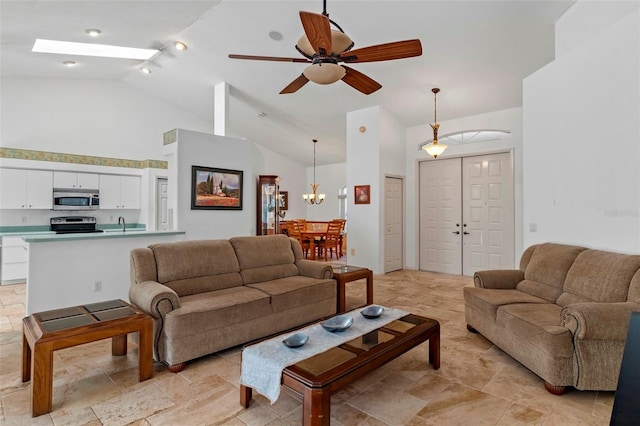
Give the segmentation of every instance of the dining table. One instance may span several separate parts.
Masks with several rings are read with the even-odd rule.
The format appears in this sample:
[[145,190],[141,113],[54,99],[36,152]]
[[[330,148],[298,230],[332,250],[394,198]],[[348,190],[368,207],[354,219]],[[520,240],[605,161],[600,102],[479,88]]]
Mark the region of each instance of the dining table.
[[316,255],[315,240],[326,237],[328,225],[328,222],[306,222],[306,228],[300,230],[301,238],[303,239],[307,239],[310,241],[309,258],[311,260],[316,260]]

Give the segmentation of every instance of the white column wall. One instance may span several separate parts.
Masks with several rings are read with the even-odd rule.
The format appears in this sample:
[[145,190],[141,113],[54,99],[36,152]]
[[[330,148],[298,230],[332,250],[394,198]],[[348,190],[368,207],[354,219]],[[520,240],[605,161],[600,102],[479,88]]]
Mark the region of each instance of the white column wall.
[[[524,200],[525,246],[546,241],[566,243],[617,251],[638,253],[640,249],[640,80],[640,13],[637,9],[580,42],[572,44],[576,46],[524,81],[524,138],[525,196]],[[578,2],[574,7],[582,8],[579,12],[573,10],[573,16],[589,15],[595,20],[600,18],[600,12],[584,2]],[[568,19],[558,24],[559,33],[563,25],[574,27],[581,26],[583,21],[576,22]],[[529,224],[535,225],[537,232],[529,232]]]

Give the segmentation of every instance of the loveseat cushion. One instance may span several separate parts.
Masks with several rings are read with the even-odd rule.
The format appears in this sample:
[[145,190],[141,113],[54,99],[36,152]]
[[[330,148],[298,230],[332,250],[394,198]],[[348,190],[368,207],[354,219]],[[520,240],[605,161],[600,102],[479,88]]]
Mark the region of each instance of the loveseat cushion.
[[268,317],[272,312],[269,295],[259,290],[243,286],[238,286],[225,289],[182,297],[180,299],[181,307],[168,313],[165,320],[165,333],[169,339],[180,339],[186,336],[201,334],[203,331],[226,327],[257,318]]
[[556,304],[548,303],[542,304],[518,303],[499,307],[496,318],[497,325],[506,331],[503,337],[510,336],[514,345],[519,341],[525,341],[552,357],[572,357],[574,352],[572,335],[568,329],[562,326],[561,315],[562,308]]
[[172,289],[180,296],[184,296],[242,285],[239,263],[232,246],[227,240],[194,240],[150,245],[149,248],[153,251],[157,267],[157,281]]
[[274,235],[262,236],[258,238],[251,236],[233,237],[229,241],[235,251],[239,263],[241,275],[244,285],[255,283],[269,281],[299,275],[299,271],[295,263],[295,256],[288,236],[282,234]]
[[578,303],[595,302],[622,302],[627,300],[630,284],[632,279],[640,267],[640,256],[616,253],[597,250],[586,250],[578,255],[567,275],[564,286],[563,292],[556,303],[562,306]]
[[513,289],[492,289],[465,287],[463,288],[465,304],[469,306],[495,321],[498,308],[504,305],[516,303],[548,304],[547,300]]
[[545,243],[536,246],[529,260],[524,273],[524,280],[517,285],[517,289],[534,296],[542,298],[550,302],[555,302],[558,297],[563,292],[563,284],[570,268],[576,258],[585,248],[581,247],[550,243]]
[[278,312],[293,308],[307,304],[311,304],[322,300],[336,297],[336,284],[334,279],[319,279],[301,276],[296,276],[263,282],[250,284],[247,287],[255,288],[271,296],[271,303],[274,312]]

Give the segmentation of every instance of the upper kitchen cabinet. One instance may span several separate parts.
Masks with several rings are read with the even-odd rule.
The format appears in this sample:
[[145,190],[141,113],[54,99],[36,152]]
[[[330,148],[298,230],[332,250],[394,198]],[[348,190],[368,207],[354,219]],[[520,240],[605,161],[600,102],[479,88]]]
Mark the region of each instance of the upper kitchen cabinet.
[[73,172],[53,171],[53,186],[56,188],[72,188],[95,189],[99,189],[99,175],[95,173],[85,173]]
[[53,185],[53,172],[49,171],[16,169],[8,169],[4,168],[0,170],[0,209],[52,209]]
[[141,209],[141,178],[138,176],[100,175],[99,184],[100,182],[100,209]]

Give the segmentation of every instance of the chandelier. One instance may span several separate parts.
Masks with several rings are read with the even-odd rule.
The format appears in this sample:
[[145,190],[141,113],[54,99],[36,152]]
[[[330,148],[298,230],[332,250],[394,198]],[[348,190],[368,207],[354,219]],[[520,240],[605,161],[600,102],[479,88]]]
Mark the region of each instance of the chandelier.
[[437,93],[441,90],[438,88],[433,88],[431,93],[434,93],[434,124],[429,124],[433,130],[433,141],[422,148],[424,150],[429,154],[433,156],[434,159],[440,155],[449,147],[445,144],[438,144],[438,133],[439,125],[437,122],[437,108],[436,99]]
[[325,198],[325,194],[317,194],[317,189],[319,185],[316,182],[315,172],[316,167],[315,162],[316,164],[316,147],[317,139],[313,139],[314,146],[313,167],[313,183],[311,184],[312,192],[308,194],[303,194],[303,199],[306,204],[321,204]]

